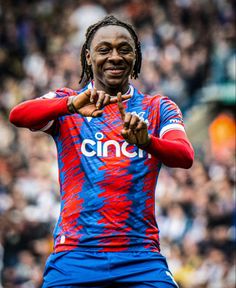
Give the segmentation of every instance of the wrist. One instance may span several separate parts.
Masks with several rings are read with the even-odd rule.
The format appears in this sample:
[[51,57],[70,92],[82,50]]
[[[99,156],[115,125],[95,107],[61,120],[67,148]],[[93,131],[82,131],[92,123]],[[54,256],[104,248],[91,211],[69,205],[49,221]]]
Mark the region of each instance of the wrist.
[[74,105],[73,101],[76,96],[72,96],[68,97],[67,105],[68,111],[72,114],[78,113],[77,110]]
[[137,146],[142,149],[144,149],[148,147],[150,145],[151,141],[151,137],[148,133],[147,141],[146,142],[142,144],[138,144]]

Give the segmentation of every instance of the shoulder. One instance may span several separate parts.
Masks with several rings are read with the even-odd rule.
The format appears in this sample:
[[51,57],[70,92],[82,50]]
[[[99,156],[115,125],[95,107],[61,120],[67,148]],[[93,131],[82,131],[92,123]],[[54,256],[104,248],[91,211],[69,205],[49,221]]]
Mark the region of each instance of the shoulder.
[[134,91],[133,93],[135,97],[135,99],[142,102],[142,103],[147,105],[150,106],[154,105],[155,107],[160,101],[160,99],[164,96],[162,96],[158,94],[154,95],[155,96],[145,93],[144,93],[138,89],[133,86]]
[[60,98],[61,97],[71,96],[76,95],[80,92],[76,90],[75,90],[65,87],[61,88],[60,88],[55,91],[56,97]]
[[150,100],[154,103],[158,103],[156,102],[160,103],[160,105],[166,104],[167,105],[173,105],[177,106],[175,102],[171,100],[168,96],[159,94],[157,94],[151,97],[152,99]]
[[153,96],[152,96],[150,101],[150,105],[156,107],[158,104],[160,111],[160,113],[164,112],[176,110],[175,111],[181,114],[181,112],[177,104],[167,96],[161,95],[162,94],[157,94]]
[[162,94],[157,94],[153,95],[143,94],[144,99],[144,103],[145,101],[149,107],[150,106],[151,110],[153,108],[155,109],[159,107],[164,104],[169,104],[173,102],[166,96],[160,95]]
[[137,89],[134,89],[134,94],[136,98],[137,99],[141,99],[142,103],[145,104],[151,108],[155,109],[159,107],[161,109],[175,109],[179,110],[179,109],[178,105],[167,96],[158,93],[154,95],[151,95],[144,93]]
[[134,95],[136,100],[147,106],[152,110],[153,108],[156,112],[156,109],[162,109],[160,110],[167,109],[175,109],[179,110],[179,109],[176,103],[169,98],[168,96],[157,93],[157,94],[152,95],[141,92],[141,91],[134,87]]
[[169,99],[169,98],[160,94],[156,94],[152,96],[150,96],[148,97],[150,101],[150,104],[157,105],[157,104],[160,105],[164,100]]
[[43,95],[36,99],[47,99],[60,98],[68,96],[76,95],[80,92],[78,91],[76,91],[72,89],[64,87],[65,88],[61,88],[54,90],[56,91],[51,91]]
[[178,118],[182,119],[183,117],[182,113],[180,109],[177,104],[168,97],[160,94],[156,94],[156,95],[148,97],[147,98],[149,108],[150,106],[150,111],[152,111],[152,113],[158,113],[159,116],[161,120],[175,117],[174,118],[178,117]]

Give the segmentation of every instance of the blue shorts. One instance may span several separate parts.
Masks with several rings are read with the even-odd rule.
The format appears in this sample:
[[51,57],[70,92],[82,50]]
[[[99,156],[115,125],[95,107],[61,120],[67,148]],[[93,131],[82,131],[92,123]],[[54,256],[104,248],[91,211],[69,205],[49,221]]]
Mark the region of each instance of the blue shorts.
[[178,286],[174,280],[170,272],[165,258],[160,253],[154,252],[94,252],[71,250],[73,251],[54,253],[49,256],[45,267],[43,288],[83,288],[87,287],[94,288],[144,288],[148,287],[157,288],[177,288]]

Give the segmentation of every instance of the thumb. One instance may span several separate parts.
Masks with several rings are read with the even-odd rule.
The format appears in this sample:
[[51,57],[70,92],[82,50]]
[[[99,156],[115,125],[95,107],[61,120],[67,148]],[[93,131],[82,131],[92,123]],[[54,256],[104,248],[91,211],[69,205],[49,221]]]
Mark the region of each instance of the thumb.
[[93,118],[99,117],[103,114],[103,110],[96,109],[91,113],[91,117],[95,117]]

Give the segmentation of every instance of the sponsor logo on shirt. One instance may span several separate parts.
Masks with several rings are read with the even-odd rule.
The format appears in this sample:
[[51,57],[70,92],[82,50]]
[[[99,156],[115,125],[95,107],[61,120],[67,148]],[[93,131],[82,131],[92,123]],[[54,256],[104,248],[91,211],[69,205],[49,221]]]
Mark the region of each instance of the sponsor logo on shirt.
[[[142,158],[146,158],[147,154],[146,152],[141,149],[136,149],[135,151],[131,151],[127,148],[135,145],[132,145],[126,142],[121,143],[115,140],[100,141],[104,139],[104,134],[101,132],[96,132],[95,137],[96,141],[92,139],[85,139],[82,141],[81,148],[81,153],[87,157],[99,156],[97,157],[109,157],[109,148],[115,149],[115,156],[118,157],[127,156],[125,157],[132,158],[137,157]],[[150,154],[148,154],[148,158],[152,158]]]
[[182,121],[178,119],[170,119],[169,122],[172,123],[180,123],[181,125]]
[[147,126],[149,124],[148,119],[144,119],[145,112],[140,112],[138,113],[134,111],[135,112],[131,112],[132,115],[135,115],[139,117],[139,119],[145,122],[146,122]]

